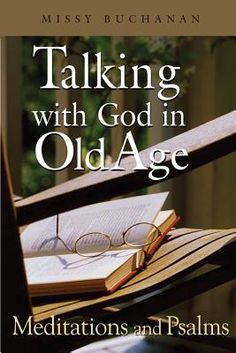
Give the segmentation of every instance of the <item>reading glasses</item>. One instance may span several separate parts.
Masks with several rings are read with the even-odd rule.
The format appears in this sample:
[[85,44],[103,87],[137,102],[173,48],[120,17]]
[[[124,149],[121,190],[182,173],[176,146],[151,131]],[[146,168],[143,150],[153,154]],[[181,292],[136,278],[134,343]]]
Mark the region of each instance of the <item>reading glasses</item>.
[[127,245],[130,248],[144,248],[150,245],[156,241],[161,235],[159,228],[155,224],[147,222],[139,222],[129,226],[126,230],[122,232],[121,237],[121,242],[115,245],[112,241],[112,236],[108,234],[100,232],[90,232],[82,235],[77,238],[73,247],[71,247],[60,237],[59,228],[59,216],[57,213],[56,222],[56,238],[62,242],[65,247],[69,252],[76,253],[79,255],[87,257],[95,257],[103,254],[107,251],[119,247]]

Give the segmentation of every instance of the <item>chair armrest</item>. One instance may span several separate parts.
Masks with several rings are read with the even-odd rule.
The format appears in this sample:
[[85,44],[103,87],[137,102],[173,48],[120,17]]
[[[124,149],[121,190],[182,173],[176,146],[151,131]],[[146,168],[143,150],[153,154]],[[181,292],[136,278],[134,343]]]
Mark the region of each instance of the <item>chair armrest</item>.
[[[57,213],[105,200],[117,196],[157,183],[148,177],[149,170],[132,170],[135,166],[135,161],[132,156],[123,159],[122,166],[126,169],[123,171],[101,171],[91,172],[85,175],[77,177],[62,184],[22,200],[16,202],[16,206],[19,225],[27,224],[34,221],[50,216]],[[144,165],[148,167],[150,163],[149,154],[152,149],[160,149],[169,150],[173,153],[176,149],[183,148],[187,149],[189,166],[186,170],[177,170],[172,167],[171,162],[171,155],[167,156],[166,161],[161,165],[165,165],[170,168],[169,179],[194,169],[231,152],[236,149],[236,111],[227,114],[174,137],[142,151],[140,155]]]

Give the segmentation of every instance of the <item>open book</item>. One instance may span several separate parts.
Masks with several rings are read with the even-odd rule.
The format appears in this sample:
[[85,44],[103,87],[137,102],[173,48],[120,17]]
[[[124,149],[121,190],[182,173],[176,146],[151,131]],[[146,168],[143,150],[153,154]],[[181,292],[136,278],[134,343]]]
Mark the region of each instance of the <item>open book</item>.
[[[70,293],[97,292],[111,292],[115,290],[144,267],[146,261],[157,249],[163,241],[168,231],[175,225],[178,220],[174,210],[160,211],[169,193],[159,193],[110,201],[96,204],[69,211],[31,224],[21,233],[21,239],[25,260],[26,271],[30,294],[34,296],[56,295]],[[147,240],[144,246],[139,246],[139,233],[134,231],[126,243],[122,244],[122,233],[131,227],[142,222],[155,225],[159,232],[153,239],[153,233],[146,230],[146,234],[140,234]],[[108,235],[111,247],[98,256],[94,256],[101,247],[101,242],[98,233]],[[77,239],[82,239],[91,253],[81,254],[67,250],[75,249]],[[86,237],[88,241],[84,241],[83,234],[95,234],[96,241],[92,243],[92,236]],[[141,226],[140,230],[148,229]],[[58,239],[57,232],[59,232],[60,239]]]

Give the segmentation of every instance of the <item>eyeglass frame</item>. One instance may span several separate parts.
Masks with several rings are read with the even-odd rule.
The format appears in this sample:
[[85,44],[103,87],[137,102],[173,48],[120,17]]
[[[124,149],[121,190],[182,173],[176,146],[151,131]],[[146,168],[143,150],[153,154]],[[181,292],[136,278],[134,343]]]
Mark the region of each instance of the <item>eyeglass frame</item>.
[[[111,235],[104,233],[95,231],[83,234],[84,235],[79,236],[77,240],[76,240],[73,248],[69,247],[66,243],[59,235],[59,214],[57,214],[56,219],[56,238],[61,241],[67,250],[72,253],[75,253],[81,256],[89,258],[97,257],[103,254],[108,251],[112,248],[117,248],[123,246],[121,245],[126,245],[130,247],[131,248],[143,248],[146,257],[147,253],[144,248],[145,247],[152,244],[153,243],[162,235],[162,233],[158,227],[153,223],[147,222],[141,222],[135,223],[127,228],[126,230],[122,232],[122,238],[123,242],[119,244],[115,245],[116,244],[112,244],[112,239]],[[109,241],[109,247],[103,251],[98,254],[94,255],[90,255],[88,256],[76,251],[76,246],[77,242],[81,240],[81,238],[85,237],[89,235],[95,234],[95,233],[106,237]],[[132,244],[125,241],[125,236],[130,229],[134,227],[142,224],[146,224],[152,226],[157,230],[158,234],[156,239],[149,243],[142,245],[132,245]]]

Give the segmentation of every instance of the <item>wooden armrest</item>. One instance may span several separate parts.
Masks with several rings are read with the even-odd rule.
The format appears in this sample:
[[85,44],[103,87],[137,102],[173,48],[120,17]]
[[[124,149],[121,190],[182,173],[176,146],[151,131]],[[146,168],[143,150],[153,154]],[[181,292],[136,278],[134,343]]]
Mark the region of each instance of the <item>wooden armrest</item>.
[[14,202],[21,200],[22,200],[22,197],[18,195],[15,195],[14,193],[13,198]]
[[[139,189],[157,183],[148,177],[149,170],[134,171],[135,162],[133,157],[127,157],[121,162],[126,171],[101,171],[91,172],[87,174],[73,179],[67,182],[17,202],[16,206],[19,225],[27,224],[34,221],[47,217],[60,212],[101,201]],[[231,152],[236,149],[236,110],[223,116],[213,120],[140,152],[140,156],[144,165],[148,167],[150,165],[149,154],[152,149],[160,149],[169,150],[173,153],[176,149],[183,148],[187,150],[189,157],[189,166],[186,170],[178,171],[171,166],[170,154],[168,155],[164,164],[170,168],[169,178],[182,174],[207,163]]]

